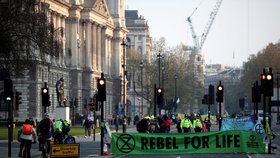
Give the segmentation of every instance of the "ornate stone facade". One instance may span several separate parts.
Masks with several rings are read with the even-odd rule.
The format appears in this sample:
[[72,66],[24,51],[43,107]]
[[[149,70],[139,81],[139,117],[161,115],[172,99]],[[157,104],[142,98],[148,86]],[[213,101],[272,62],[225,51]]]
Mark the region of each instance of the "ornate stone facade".
[[48,57],[46,62],[37,65],[32,69],[26,72],[26,77],[21,79],[14,79],[14,85],[16,90],[22,92],[22,103],[18,109],[14,111],[15,120],[23,120],[30,116],[36,119],[41,120],[44,110],[41,104],[41,89],[46,81],[49,87],[51,106],[46,109],[51,115],[53,119],[58,105],[56,96],[55,85],[60,78],[64,78],[64,94],[67,100],[66,105],[74,105],[72,109],[72,114],[77,113],[86,115],[88,112],[88,106],[97,90],[97,80],[103,72],[107,81],[107,100],[105,103],[105,118],[112,118],[112,107],[120,101],[119,93],[115,93],[115,89],[119,89],[120,84],[118,76],[122,75],[121,60],[123,52],[121,45],[122,40],[126,38],[127,30],[124,21],[124,10],[125,0],[46,0],[42,1],[45,11],[57,34],[56,38],[58,38],[63,47],[62,53],[57,57]]

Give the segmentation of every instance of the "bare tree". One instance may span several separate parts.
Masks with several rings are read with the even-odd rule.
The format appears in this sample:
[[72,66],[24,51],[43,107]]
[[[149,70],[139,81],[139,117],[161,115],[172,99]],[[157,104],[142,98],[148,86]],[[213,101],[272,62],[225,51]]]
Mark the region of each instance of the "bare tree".
[[7,4],[0,7],[0,69],[3,70],[3,69],[9,73],[15,75],[21,75],[24,71],[27,68],[38,62],[46,62],[45,57],[49,55],[50,56],[58,56],[62,51],[61,46],[61,42],[57,39],[55,35],[55,31],[52,23],[48,20],[47,13],[45,9],[45,4],[38,0],[8,0]]

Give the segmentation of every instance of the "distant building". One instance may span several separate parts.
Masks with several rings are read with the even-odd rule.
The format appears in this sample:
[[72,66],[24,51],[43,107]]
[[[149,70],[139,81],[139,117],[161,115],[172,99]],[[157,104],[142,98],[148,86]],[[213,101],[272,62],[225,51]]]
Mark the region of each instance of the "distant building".
[[[127,37],[127,43],[129,48],[135,52],[138,53],[140,58],[139,63],[135,63],[134,65],[127,65],[127,68],[131,70],[128,74],[128,88],[127,99],[130,106],[130,115],[138,115],[142,116],[147,114],[149,105],[148,97],[147,93],[149,90],[147,86],[147,83],[144,76],[142,76],[145,72],[144,66],[145,62],[141,65],[141,61],[151,62],[151,56],[152,38],[150,37],[149,28],[148,24],[146,20],[143,15],[138,15],[138,10],[125,10],[126,26],[128,30]],[[143,90],[143,96],[141,95]]]
[[[239,108],[238,101],[239,98],[235,98],[233,97],[238,97],[238,94],[230,94],[227,92],[232,91],[232,87],[236,87],[236,86],[240,81],[243,70],[244,69],[231,67],[226,67],[222,64],[216,64],[212,65],[207,65],[206,68],[205,87],[205,90],[206,88],[208,93],[208,88],[211,83],[214,87],[215,92],[216,92],[216,88],[219,83],[220,80],[224,86],[224,101],[222,104],[222,114],[223,114],[227,111],[232,112],[230,111],[234,111],[230,109],[235,108],[234,110],[236,110],[236,108]],[[217,112],[218,108],[219,107],[212,106],[212,112]],[[216,98],[216,94],[214,98],[215,100]]]

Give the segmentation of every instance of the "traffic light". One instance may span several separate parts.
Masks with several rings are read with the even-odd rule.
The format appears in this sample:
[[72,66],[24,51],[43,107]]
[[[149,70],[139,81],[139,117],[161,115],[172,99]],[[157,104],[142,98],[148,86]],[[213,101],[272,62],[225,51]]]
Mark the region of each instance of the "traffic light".
[[5,101],[10,102],[12,102],[13,98],[13,84],[11,79],[5,79],[4,82],[4,91]]
[[208,96],[209,95],[205,94],[202,100],[202,104],[208,105]]
[[261,85],[262,93],[266,96],[273,96],[273,83],[274,85],[273,79],[273,75],[271,71],[270,72],[261,74]]
[[208,93],[208,97],[209,105],[213,105],[214,103],[214,86],[213,85],[209,85]]
[[221,86],[221,82],[217,87],[216,97],[216,101],[220,103],[223,102],[223,92],[224,88],[222,84]]
[[42,106],[46,106],[44,107],[49,106],[50,106],[49,95],[49,91],[46,85],[44,86],[46,87],[41,88],[42,102]]
[[162,106],[163,102],[163,89],[161,88],[157,88],[156,92],[157,102],[158,106]]
[[98,84],[97,82],[98,94],[98,101],[106,101],[106,79],[104,77],[103,73],[101,73],[101,78],[97,80]]
[[261,102],[261,88],[258,84],[258,81],[255,81],[257,82],[253,84],[252,91],[252,102],[255,103]]
[[15,101],[15,106],[17,110],[19,109],[19,105],[23,102],[21,102],[22,97],[19,97],[23,94],[20,92],[16,91],[16,95],[15,98],[16,96]]

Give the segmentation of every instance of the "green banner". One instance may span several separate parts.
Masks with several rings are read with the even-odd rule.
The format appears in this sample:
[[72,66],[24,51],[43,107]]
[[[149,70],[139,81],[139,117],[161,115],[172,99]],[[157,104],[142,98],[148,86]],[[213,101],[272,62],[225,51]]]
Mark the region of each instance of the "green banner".
[[171,133],[167,134],[161,133],[112,133],[112,153],[115,154],[175,154],[198,153],[229,153],[236,152],[243,153],[241,152],[252,153],[265,153],[265,147],[260,136],[254,131],[249,131],[233,130],[231,131],[208,132],[200,133],[191,133],[187,134],[181,133]]

